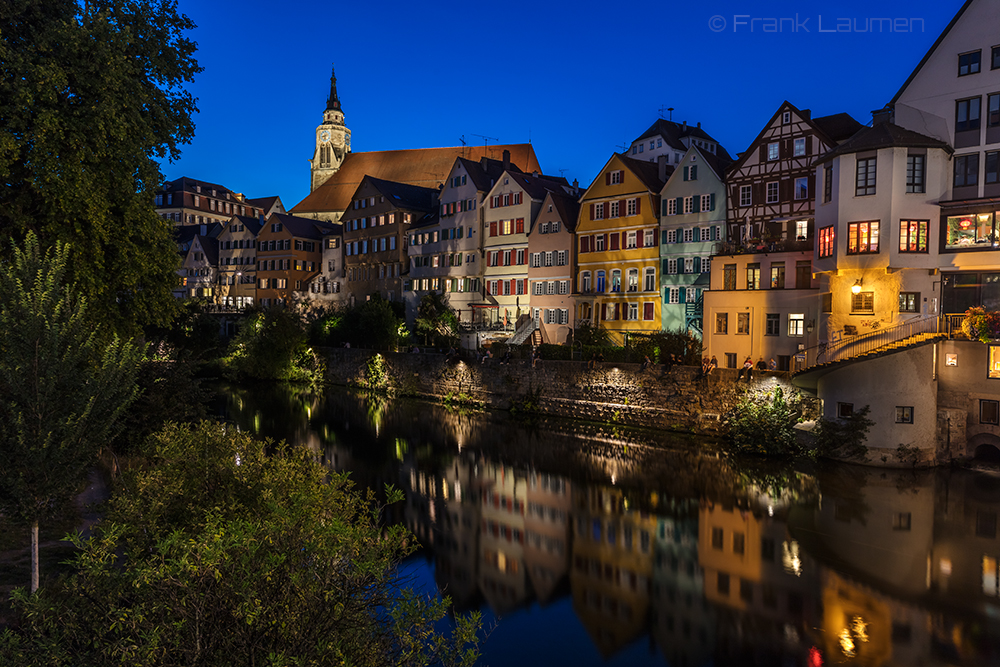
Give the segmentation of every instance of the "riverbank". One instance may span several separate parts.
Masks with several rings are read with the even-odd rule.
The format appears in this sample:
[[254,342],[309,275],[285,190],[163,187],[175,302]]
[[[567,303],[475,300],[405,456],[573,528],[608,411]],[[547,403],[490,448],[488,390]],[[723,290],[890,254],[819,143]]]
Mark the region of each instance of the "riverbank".
[[818,417],[818,402],[792,386],[787,372],[759,372],[751,382],[738,381],[735,369],[717,369],[702,379],[699,367],[654,365],[642,371],[641,364],[613,362],[540,361],[534,366],[527,360],[512,360],[506,365],[493,358],[481,363],[470,360],[448,360],[443,353],[394,353],[344,348],[328,348],[321,351],[327,360],[326,381],[336,385],[380,388],[395,394],[479,405],[495,409],[517,411],[630,426],[646,427],[716,436],[724,433],[724,419],[745,391],[768,392],[779,386],[802,410],[806,420]]

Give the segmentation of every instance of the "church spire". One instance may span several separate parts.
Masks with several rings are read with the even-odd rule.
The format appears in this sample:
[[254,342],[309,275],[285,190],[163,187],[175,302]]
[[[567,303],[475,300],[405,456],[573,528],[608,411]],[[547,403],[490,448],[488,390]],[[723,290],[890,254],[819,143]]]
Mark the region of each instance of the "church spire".
[[331,73],[331,83],[330,94],[327,103],[327,110],[341,110],[341,104],[337,93],[336,84],[336,78],[334,70],[332,66]]

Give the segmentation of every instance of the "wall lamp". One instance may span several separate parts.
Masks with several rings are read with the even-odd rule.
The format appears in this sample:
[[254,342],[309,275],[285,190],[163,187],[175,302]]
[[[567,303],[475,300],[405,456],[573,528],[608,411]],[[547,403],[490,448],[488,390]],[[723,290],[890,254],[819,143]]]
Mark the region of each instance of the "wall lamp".
[[852,294],[859,294],[861,291],[863,283],[863,279],[859,277],[851,288]]

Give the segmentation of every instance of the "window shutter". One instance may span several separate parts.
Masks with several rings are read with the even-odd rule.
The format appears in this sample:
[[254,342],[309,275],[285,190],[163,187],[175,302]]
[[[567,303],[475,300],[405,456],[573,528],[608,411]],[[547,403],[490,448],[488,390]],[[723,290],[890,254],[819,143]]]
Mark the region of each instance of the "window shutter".
[[807,185],[808,189],[807,192],[807,197],[810,201],[814,198],[815,190],[815,172],[809,174],[808,179]]
[[695,243],[696,242],[700,241],[700,232],[699,228],[696,227],[692,229],[692,239]]
[[606,249],[610,246],[609,245],[608,234],[603,234],[605,235],[602,235],[604,239],[604,245]]
[[679,215],[684,213],[683,205],[683,197],[677,197],[675,201],[676,201],[675,208],[675,212]]
[[693,165],[691,168],[690,177],[691,175],[691,180],[697,180],[697,165]]
[[522,290],[523,294],[528,294],[528,280],[526,279],[522,279],[522,282],[521,280],[523,286]]
[[621,232],[621,247],[623,250],[626,249],[627,245],[627,232],[622,231],[624,232]]
[[667,243],[668,235],[667,237],[668,232],[666,230],[662,230],[661,233],[661,244],[665,244]]
[[644,248],[644,230],[641,229],[637,231],[637,248]]
[[637,197],[636,202],[636,215],[640,215],[641,213],[641,203],[642,199],[641,197]]
[[524,233],[524,219],[517,219],[516,224],[516,233]]
[[663,199],[661,203],[661,215],[666,217],[667,213],[667,199]]
[[607,318],[607,305],[606,303],[602,303],[601,308],[601,320],[606,322]]
[[589,240],[586,236],[580,238],[580,253],[584,253],[589,252],[588,245]]
[[689,178],[689,167],[684,165],[683,170],[683,180],[688,182]]
[[490,236],[494,238],[497,234],[497,221],[496,223],[495,221],[490,223]]
[[517,281],[513,279],[512,278],[509,282],[509,294],[515,294],[516,292],[516,283]]
[[812,155],[812,139],[813,139],[811,135],[807,136],[805,141],[806,149],[806,155]]
[[614,317],[615,321],[620,319],[620,314],[621,304],[619,303],[615,303],[614,306]]
[[610,185],[611,183],[611,174],[612,173],[608,172],[606,174],[606,185]]
[[692,212],[695,213],[700,213],[700,195],[695,195],[692,197],[693,201],[693,205]]
[[701,257],[695,257],[693,263],[693,270],[695,274],[699,274],[701,271]]
[[590,219],[594,221],[595,211],[595,204],[591,203],[593,204],[590,204]]
[[783,202],[792,200],[792,187],[793,183],[791,179],[784,179],[780,181],[779,190],[779,200]]
[[625,217],[626,215],[626,201],[623,199],[619,201],[619,217]]
[[664,258],[664,259],[661,260],[661,274],[667,274],[668,270],[668,260]]
[[[686,289],[683,287],[678,288],[679,296],[679,303],[683,304],[686,303]],[[679,260],[679,263],[685,261],[683,260]]]
[[710,211],[714,211],[715,209],[715,193],[711,193],[710,198]]

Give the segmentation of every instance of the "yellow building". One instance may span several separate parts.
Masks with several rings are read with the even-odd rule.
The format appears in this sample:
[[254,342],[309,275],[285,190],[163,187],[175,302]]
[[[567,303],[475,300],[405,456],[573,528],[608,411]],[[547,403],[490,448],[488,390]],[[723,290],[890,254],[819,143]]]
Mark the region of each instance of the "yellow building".
[[659,290],[659,247],[658,240],[660,192],[672,169],[663,158],[658,162],[642,162],[615,152],[583,195],[576,233],[577,252],[576,297],[578,322],[606,329],[620,343],[629,332],[653,333],[661,329],[661,298]]

